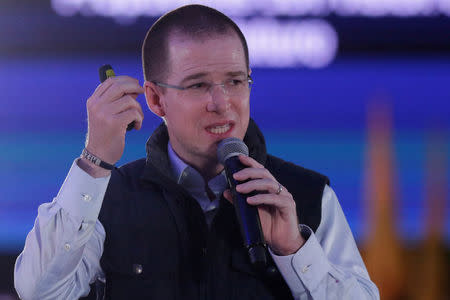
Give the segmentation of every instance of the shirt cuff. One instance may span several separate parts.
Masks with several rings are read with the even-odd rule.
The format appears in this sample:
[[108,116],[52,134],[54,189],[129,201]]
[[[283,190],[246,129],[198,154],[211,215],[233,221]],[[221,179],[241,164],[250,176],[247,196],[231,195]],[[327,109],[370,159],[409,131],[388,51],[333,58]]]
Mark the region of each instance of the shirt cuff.
[[[328,273],[331,267],[323,250],[313,232],[307,225],[300,225],[301,227],[302,235],[307,239],[305,243],[296,253],[285,256],[277,256],[269,249],[269,251],[274,261],[293,295],[297,295],[305,292],[305,289],[311,292],[314,290]],[[304,232],[308,232],[309,237],[305,236]]]
[[104,197],[111,175],[106,176],[108,177],[95,178],[88,174],[77,165],[78,158],[74,161],[66,178],[55,200],[66,212],[73,216],[81,219],[86,222],[95,222],[98,217]]

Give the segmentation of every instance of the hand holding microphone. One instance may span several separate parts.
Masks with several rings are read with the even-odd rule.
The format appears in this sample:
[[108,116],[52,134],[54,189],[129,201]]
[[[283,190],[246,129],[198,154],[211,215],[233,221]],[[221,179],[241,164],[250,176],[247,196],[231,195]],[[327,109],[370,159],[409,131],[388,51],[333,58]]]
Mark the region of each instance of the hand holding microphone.
[[[227,138],[220,142],[217,149],[218,160],[225,168],[226,175],[231,192],[232,199],[244,244],[248,252],[251,264],[259,268],[265,267],[267,261],[265,247],[265,242],[257,210],[255,206],[250,206],[247,202],[247,198],[253,194],[242,193],[236,190],[236,187],[242,182],[237,180],[234,176],[244,169],[246,166],[242,164],[239,158],[240,155],[248,156],[248,148],[242,141],[236,138]],[[229,196],[223,195],[229,200]]]
[[[287,189],[282,186],[265,167],[249,156],[246,145],[240,140],[236,138],[229,138],[220,142],[218,149],[218,159],[224,166],[231,190],[224,191],[224,197],[234,204],[245,246],[249,249],[250,260],[253,264],[262,265],[263,259],[258,253],[255,258],[253,252],[260,253],[259,246],[252,251],[251,249],[266,242],[272,251],[277,255],[283,256],[295,253],[306,242],[300,233],[297,213],[294,199]],[[258,234],[258,227],[262,229],[263,239]],[[245,150],[240,151],[245,145]]]

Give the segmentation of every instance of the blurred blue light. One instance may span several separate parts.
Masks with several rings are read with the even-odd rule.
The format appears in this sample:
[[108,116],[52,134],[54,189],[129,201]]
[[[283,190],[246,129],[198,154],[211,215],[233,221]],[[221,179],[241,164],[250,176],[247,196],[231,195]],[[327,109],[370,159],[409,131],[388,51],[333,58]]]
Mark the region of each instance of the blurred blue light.
[[248,21],[240,20],[236,22],[242,30],[248,42],[250,55],[250,61],[252,66],[261,67],[291,67],[302,66],[310,68],[318,68],[325,67],[334,60],[338,46],[338,40],[337,33],[331,25],[323,20],[310,20],[287,22],[283,22],[272,19],[253,19]]
[[52,6],[57,13],[64,16],[71,16],[78,12],[84,15],[96,15],[114,17],[127,17],[150,16],[157,17],[179,6],[194,3],[208,5],[235,17],[244,17],[260,15],[267,16],[277,16],[281,15],[294,16],[321,16],[333,13],[346,16],[397,16],[401,17],[424,16],[433,16],[439,14],[450,16],[450,0],[444,0],[319,0],[285,0],[281,1],[273,0],[203,0],[191,1],[167,0],[52,0]]

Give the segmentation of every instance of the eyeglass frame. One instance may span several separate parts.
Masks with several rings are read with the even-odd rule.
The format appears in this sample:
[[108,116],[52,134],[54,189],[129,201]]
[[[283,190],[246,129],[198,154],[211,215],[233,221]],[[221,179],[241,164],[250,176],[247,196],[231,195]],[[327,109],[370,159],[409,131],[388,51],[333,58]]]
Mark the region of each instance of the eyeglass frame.
[[[189,86],[187,87],[180,86],[163,83],[153,80],[149,82],[151,82],[158,86],[167,88],[171,88],[183,91],[189,89]],[[221,86],[225,93],[226,93],[225,84],[226,80],[221,83],[211,83],[210,88],[209,86],[208,93],[212,87],[215,86]],[[251,76],[249,74],[246,79],[249,86],[249,90],[251,89],[252,85],[254,82]]]

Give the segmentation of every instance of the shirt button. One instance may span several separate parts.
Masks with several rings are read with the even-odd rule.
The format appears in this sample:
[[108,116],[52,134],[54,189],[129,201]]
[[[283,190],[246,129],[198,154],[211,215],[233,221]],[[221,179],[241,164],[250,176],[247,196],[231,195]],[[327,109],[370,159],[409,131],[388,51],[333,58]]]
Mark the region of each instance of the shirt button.
[[88,202],[93,198],[88,194],[81,194],[82,198],[83,201]]
[[65,250],[68,251],[69,251],[71,247],[69,243],[65,243],[64,246]]
[[309,269],[311,265],[306,265],[308,266],[304,266],[302,270],[302,273],[306,273]]
[[142,273],[143,272],[143,268],[142,265],[138,264],[134,264],[133,267],[133,269],[134,273],[138,275]]

